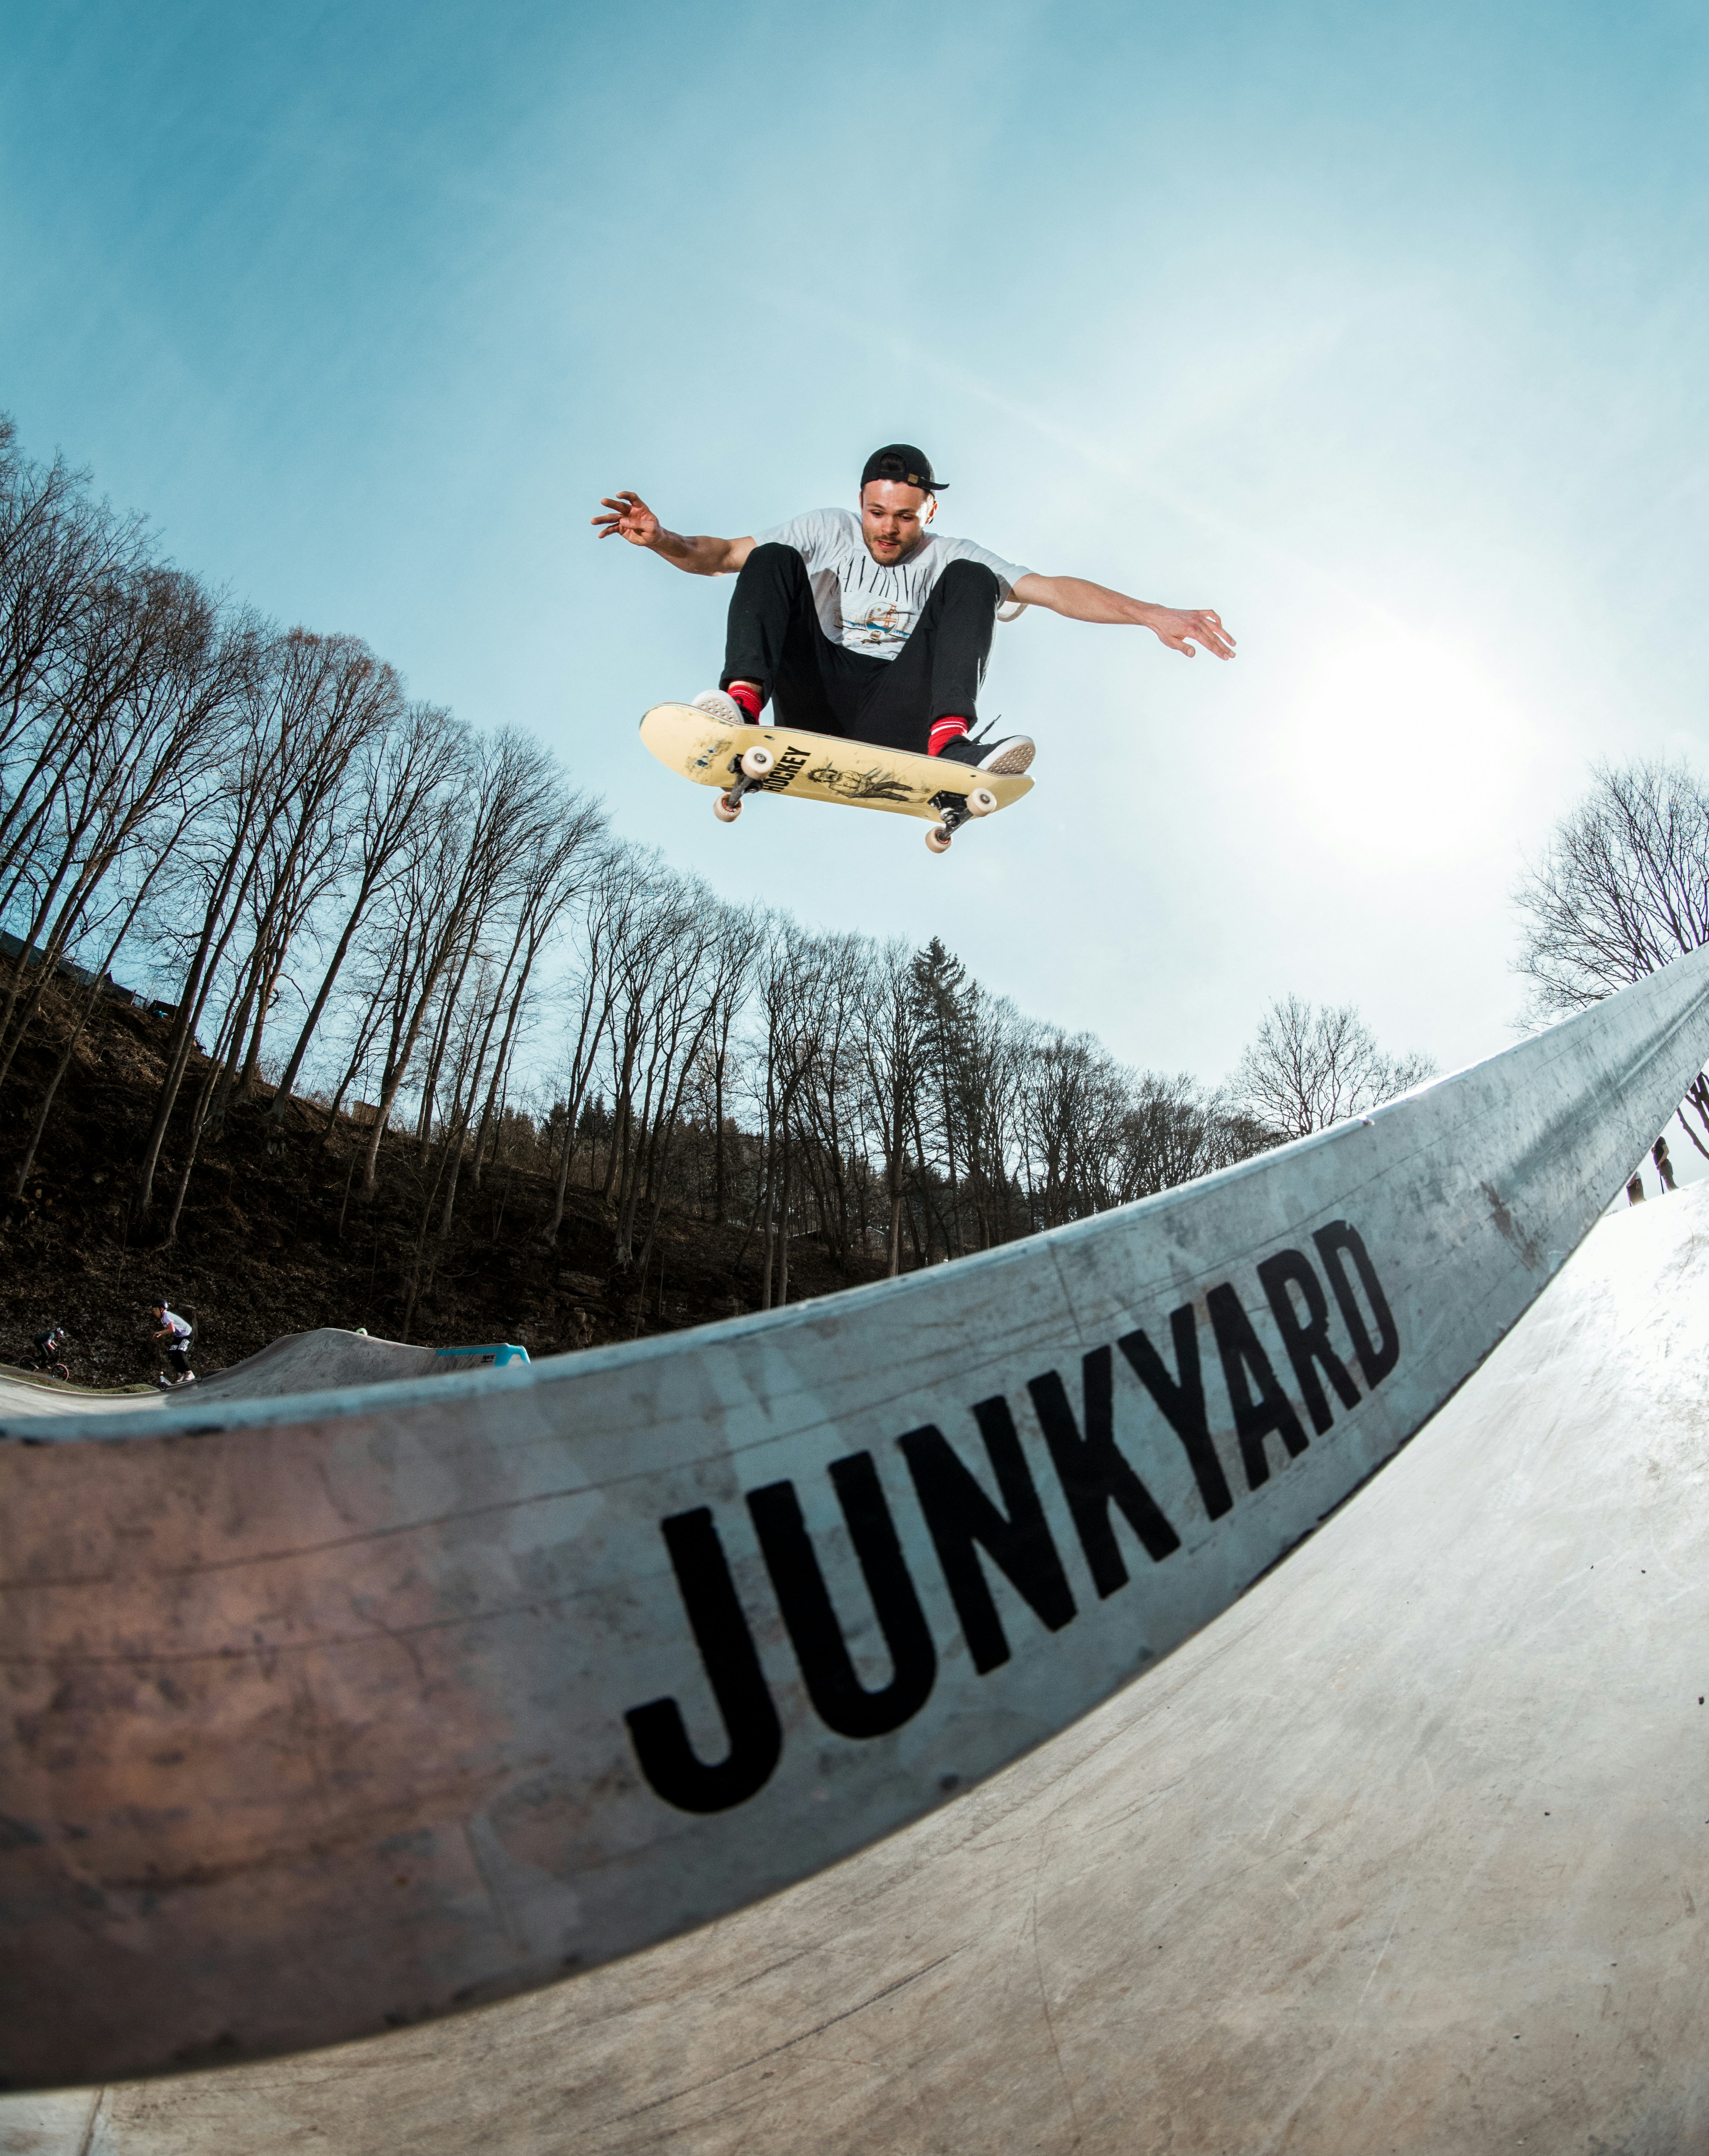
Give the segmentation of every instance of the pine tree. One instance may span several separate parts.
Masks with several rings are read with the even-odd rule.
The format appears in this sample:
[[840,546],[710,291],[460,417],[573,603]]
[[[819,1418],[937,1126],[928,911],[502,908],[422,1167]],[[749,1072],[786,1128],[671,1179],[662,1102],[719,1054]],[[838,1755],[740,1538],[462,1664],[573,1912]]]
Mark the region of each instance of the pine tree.
[[925,950],[916,954],[910,968],[912,1003],[921,1038],[921,1066],[917,1141],[921,1155],[922,1198],[926,1194],[926,1140],[928,1131],[943,1162],[950,1200],[943,1237],[948,1255],[960,1255],[964,1245],[960,1215],[962,1172],[967,1160],[967,1103],[978,989],[962,965],[935,936]]

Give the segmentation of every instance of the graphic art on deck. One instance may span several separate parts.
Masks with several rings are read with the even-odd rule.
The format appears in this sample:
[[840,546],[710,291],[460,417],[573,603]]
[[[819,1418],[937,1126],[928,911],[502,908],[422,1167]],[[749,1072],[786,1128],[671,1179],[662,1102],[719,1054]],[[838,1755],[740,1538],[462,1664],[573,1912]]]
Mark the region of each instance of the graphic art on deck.
[[666,767],[698,784],[721,788],[714,812],[726,824],[736,820],[749,794],[762,794],[920,817],[933,824],[926,842],[933,853],[945,853],[958,830],[1017,802],[1032,789],[1034,781],[1025,774],[988,773],[962,764],[779,726],[758,725],[726,726],[695,706],[667,704],[649,709],[641,721],[642,742]]

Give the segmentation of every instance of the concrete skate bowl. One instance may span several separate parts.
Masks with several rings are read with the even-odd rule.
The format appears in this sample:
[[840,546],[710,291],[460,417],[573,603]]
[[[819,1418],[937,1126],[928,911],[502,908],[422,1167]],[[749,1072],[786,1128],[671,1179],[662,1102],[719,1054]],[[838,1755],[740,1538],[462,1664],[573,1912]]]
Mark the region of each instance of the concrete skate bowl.
[[[282,1337],[235,1365],[198,1378],[197,1401],[286,1397],[434,1373],[437,1351],[342,1328],[326,1327]],[[95,1390],[34,1376],[0,1363],[0,1420],[152,1412],[168,1405],[168,1394],[142,1386]]]
[[10,1716],[3,2014],[13,2082],[66,2087],[0,2105],[8,2151],[783,2150],[1683,2148],[1703,2138],[1702,1768],[1709,1647],[1701,1621],[1705,1212],[1688,1196],[1612,1219],[1567,1261],[1698,1068],[1709,980],[1694,959],[1522,1047],[1355,1123],[1157,1201],[881,1290],[507,1373],[158,1414],[1,1448]]

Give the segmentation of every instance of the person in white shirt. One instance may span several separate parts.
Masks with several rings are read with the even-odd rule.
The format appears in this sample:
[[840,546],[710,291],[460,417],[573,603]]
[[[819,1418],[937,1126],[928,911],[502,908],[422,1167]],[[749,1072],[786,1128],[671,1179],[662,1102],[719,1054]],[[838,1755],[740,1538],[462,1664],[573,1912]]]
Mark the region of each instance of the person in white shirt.
[[812,511],[762,533],[731,539],[670,532],[634,491],[604,498],[593,522],[602,537],[617,536],[697,575],[736,574],[721,685],[691,701],[731,723],[757,723],[768,700],[779,725],[927,754],[1000,774],[1025,771],[1035,752],[1029,737],[975,737],[976,705],[997,619],[1012,619],[1028,605],[1041,605],[1075,621],[1147,627],[1169,648],[1191,658],[1196,644],[1228,660],[1235,646],[1214,610],[1162,608],[1078,578],[1040,575],[969,540],[943,536],[931,529],[944,483],[915,445],[893,443],[872,454],[862,473],[858,508]]
[[151,1306],[157,1329],[151,1337],[156,1342],[166,1342],[166,1355],[174,1375],[160,1382],[169,1386],[195,1383],[195,1374],[188,1366],[188,1348],[193,1328],[188,1322],[172,1312],[163,1301],[157,1301]]

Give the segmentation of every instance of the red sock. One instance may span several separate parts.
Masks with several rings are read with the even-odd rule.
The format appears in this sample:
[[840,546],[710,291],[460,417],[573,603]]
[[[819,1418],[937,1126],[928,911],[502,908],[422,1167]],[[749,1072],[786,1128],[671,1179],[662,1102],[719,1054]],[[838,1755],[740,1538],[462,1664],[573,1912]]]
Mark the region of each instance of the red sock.
[[731,683],[726,692],[742,709],[749,722],[758,724],[762,702],[759,689],[747,682]]
[[949,743],[970,732],[969,721],[958,716],[947,716],[934,721],[930,731],[927,755],[938,756]]

